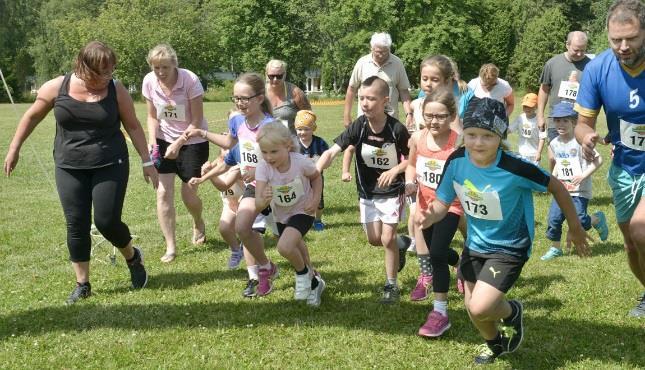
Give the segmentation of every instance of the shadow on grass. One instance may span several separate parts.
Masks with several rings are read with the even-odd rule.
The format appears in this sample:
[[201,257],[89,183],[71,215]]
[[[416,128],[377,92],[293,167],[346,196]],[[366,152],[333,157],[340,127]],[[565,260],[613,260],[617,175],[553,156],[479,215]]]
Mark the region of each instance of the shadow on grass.
[[613,199],[611,196],[601,195],[598,196],[594,195],[589,202],[589,206],[604,206],[613,205]]
[[343,215],[347,214],[358,213],[359,209],[358,204],[358,198],[355,202],[354,200],[351,205],[341,205],[337,204],[331,205],[326,205],[323,212],[323,217],[326,215],[342,214]]
[[605,256],[612,255],[618,253],[622,253],[624,250],[624,244],[605,242],[595,242],[591,248],[591,252],[592,256]]

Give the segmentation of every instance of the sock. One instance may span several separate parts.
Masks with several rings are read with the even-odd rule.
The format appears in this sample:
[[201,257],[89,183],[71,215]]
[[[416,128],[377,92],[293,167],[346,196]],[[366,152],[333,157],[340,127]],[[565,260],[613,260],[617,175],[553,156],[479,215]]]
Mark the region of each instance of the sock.
[[126,260],[126,263],[129,264],[133,263],[139,256],[139,251],[136,249],[134,249],[134,253],[132,258]]
[[438,312],[445,316],[447,316],[447,310],[448,302],[446,301],[442,301],[434,300],[433,305],[433,309]]
[[315,223],[319,223],[322,222],[320,218],[318,218],[314,220]]
[[509,304],[511,308],[511,314],[507,317],[504,320],[505,323],[507,323],[517,315],[518,311],[517,307],[513,304],[509,302]]
[[312,290],[316,289],[319,284],[319,283],[318,279],[314,276],[312,278],[311,284],[311,288]]
[[258,274],[259,270],[259,266],[257,265],[253,265],[251,266],[247,266],[247,270],[248,274],[250,280],[259,280],[259,276]]
[[430,259],[430,255],[428,254],[418,254],[417,256],[419,263],[421,273],[425,275],[430,275],[432,272]]
[[501,334],[502,333],[498,332],[495,338],[490,340],[486,340],[486,342],[489,348],[497,355],[501,354],[502,348],[502,339]]
[[76,283],[78,287],[85,286],[91,287],[89,286],[91,286],[89,281],[88,281],[84,283],[76,282],[78,283]]
[[260,265],[260,269],[270,270],[271,268],[271,262],[269,261],[268,263],[264,265]]
[[386,280],[386,284],[395,286],[396,288],[397,284],[397,278],[387,278]]
[[306,265],[305,265],[304,269],[300,271],[296,271],[296,274],[299,275],[304,275],[308,273],[309,271]]
[[231,245],[230,248],[232,252],[237,253],[242,253],[242,247],[241,249],[240,244],[239,244],[235,247]]

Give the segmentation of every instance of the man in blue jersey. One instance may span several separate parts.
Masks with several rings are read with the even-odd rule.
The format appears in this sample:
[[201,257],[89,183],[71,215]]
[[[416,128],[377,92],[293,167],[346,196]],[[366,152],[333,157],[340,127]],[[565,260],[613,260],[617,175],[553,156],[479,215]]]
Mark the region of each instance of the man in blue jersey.
[[[596,117],[602,107],[606,114],[610,140],[614,147],[614,156],[608,175],[608,181],[612,190],[617,222],[622,233],[630,267],[637,279],[645,286],[645,202],[642,197],[645,184],[645,7],[640,0],[617,0],[609,9],[607,19],[608,40],[611,48],[600,54],[586,66],[577,99],[576,109],[579,113],[578,124],[575,130],[577,140],[581,143],[585,157],[590,161],[596,143],[601,139],[595,131]],[[633,317],[645,317],[645,292],[638,305],[628,313]]]

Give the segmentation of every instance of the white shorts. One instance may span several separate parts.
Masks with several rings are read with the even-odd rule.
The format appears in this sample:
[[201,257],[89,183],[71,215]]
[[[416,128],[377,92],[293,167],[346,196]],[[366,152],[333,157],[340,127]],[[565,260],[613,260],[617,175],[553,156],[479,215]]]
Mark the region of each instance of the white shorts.
[[388,224],[396,224],[400,221],[405,203],[402,196],[398,196],[393,198],[371,199],[359,199],[360,217],[360,222],[363,224],[380,221],[380,222]]

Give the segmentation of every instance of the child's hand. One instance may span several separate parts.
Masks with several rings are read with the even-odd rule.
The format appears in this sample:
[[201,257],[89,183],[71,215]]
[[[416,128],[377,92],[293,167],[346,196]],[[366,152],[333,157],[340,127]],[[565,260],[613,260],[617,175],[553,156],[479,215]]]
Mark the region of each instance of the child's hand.
[[574,176],[570,181],[571,184],[575,186],[579,186],[584,177],[581,176]]
[[179,149],[178,146],[173,143],[167,148],[165,153],[164,158],[169,159],[176,159],[179,153]]
[[255,168],[251,167],[246,167],[242,173],[242,180],[246,183],[250,183],[254,181],[255,179]]
[[192,128],[194,129],[188,129],[183,132],[182,136],[187,140],[188,138],[200,136],[202,135],[202,130],[197,128]]
[[341,176],[341,180],[344,182],[350,182],[352,180],[352,176],[351,173],[347,172],[343,172]]
[[189,185],[192,186],[196,186],[200,185],[203,181],[202,178],[198,177],[192,177],[188,182]]
[[312,197],[309,197],[309,198],[305,204],[305,208],[304,209],[305,213],[311,215],[315,215],[316,211],[317,211],[320,200],[318,199],[314,199],[313,195]]
[[398,175],[398,172],[396,168],[394,168],[389,170],[382,173],[377,180],[377,186],[381,188],[384,188],[388,186],[395,180]]
[[263,204],[268,205],[271,201],[273,197],[273,192],[272,187],[268,184],[267,184],[262,194],[261,195],[261,199],[263,203]]
[[208,172],[214,167],[213,163],[207,161],[202,165],[201,170],[201,174],[202,176],[206,174]]
[[588,241],[594,241],[581,226],[572,230],[571,227],[567,233],[567,248],[570,249],[573,242],[576,252],[580,257],[587,257],[591,255]]
[[417,211],[415,214],[415,218],[414,222],[418,225],[423,229],[430,227],[431,225],[435,223],[434,216],[434,211],[432,203],[428,204],[428,209],[424,210],[420,209],[420,207],[417,207]]

